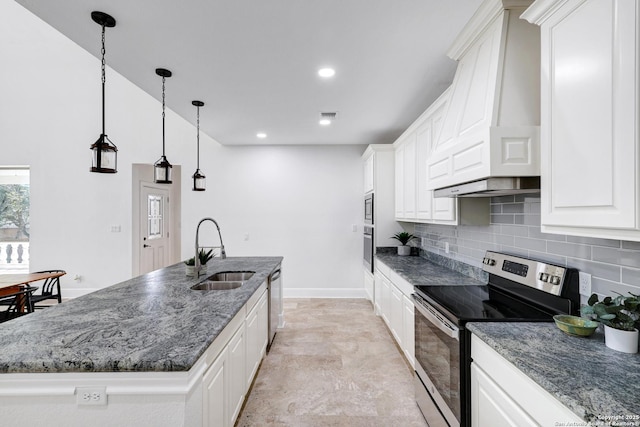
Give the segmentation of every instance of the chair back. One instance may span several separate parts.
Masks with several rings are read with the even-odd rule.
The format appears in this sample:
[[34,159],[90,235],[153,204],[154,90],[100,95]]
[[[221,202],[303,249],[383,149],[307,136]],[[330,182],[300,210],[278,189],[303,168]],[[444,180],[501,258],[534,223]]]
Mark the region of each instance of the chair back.
[[[49,296],[54,295],[61,295],[60,288],[60,284],[59,277],[55,277],[53,278],[49,278],[45,280],[41,286],[42,290],[41,295],[45,295]],[[66,274],[65,270],[46,270],[44,271],[39,271],[35,273],[59,273]]]

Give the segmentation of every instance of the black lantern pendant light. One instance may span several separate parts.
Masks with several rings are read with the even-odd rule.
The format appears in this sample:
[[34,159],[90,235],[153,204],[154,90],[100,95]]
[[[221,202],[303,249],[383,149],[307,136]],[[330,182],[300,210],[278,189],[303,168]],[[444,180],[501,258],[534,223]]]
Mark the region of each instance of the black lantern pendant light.
[[111,28],[116,25],[115,19],[109,15],[105,13],[94,10],[91,14],[92,20],[102,26],[102,46],[101,53],[102,59],[101,63],[102,97],[102,132],[97,141],[90,146],[93,153],[91,172],[104,173],[117,173],[117,147],[109,139],[105,133],[105,89],[106,75],[105,70],[106,66],[105,57],[105,27]]
[[162,156],[154,165],[154,182],[161,184],[171,184],[172,182],[171,178],[172,166],[168,161],[165,155],[165,79],[172,76],[171,71],[161,68],[156,68],[156,74],[162,77]]
[[204,106],[204,102],[195,100],[191,104],[197,107],[197,168],[193,176],[193,191],[205,191],[206,187],[206,178],[204,174],[202,174],[199,168],[199,137],[200,107]]

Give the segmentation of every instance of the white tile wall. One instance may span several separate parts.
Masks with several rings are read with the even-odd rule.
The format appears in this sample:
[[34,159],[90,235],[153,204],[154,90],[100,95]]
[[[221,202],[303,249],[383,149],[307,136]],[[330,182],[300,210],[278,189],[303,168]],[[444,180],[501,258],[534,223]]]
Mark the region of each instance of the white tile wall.
[[[540,200],[538,195],[511,196],[495,197],[491,199],[491,222],[489,226],[451,226],[424,224],[416,224],[414,235],[426,238],[423,249],[479,267],[486,250],[493,250],[520,255],[575,268],[592,274],[592,291],[604,295],[612,295],[615,291],[624,294],[630,291],[636,294],[640,294],[640,242],[632,242],[541,233],[540,228]],[[449,254],[445,253],[445,242],[449,242]]]

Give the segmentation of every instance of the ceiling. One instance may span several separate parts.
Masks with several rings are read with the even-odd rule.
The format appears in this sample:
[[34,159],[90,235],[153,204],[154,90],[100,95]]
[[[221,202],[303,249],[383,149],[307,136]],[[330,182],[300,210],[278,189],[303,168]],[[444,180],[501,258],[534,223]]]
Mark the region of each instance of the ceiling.
[[[201,130],[224,145],[273,144],[361,144],[393,142],[451,83],[456,64],[444,54],[482,0],[78,0],[16,0],[21,4],[95,56],[100,57],[100,27],[90,19],[90,11],[97,10],[111,14],[117,21],[115,28],[106,28],[106,59],[109,66],[157,99],[161,99],[161,78],[154,73],[157,67],[170,69],[174,75],[166,81],[166,105],[195,125],[196,109],[190,102],[198,99],[206,103],[201,109]],[[338,112],[337,118],[328,126],[318,125],[320,112]],[[322,79],[317,75],[318,69],[329,66],[337,70],[334,78]],[[268,134],[264,139],[255,138],[258,131]]]

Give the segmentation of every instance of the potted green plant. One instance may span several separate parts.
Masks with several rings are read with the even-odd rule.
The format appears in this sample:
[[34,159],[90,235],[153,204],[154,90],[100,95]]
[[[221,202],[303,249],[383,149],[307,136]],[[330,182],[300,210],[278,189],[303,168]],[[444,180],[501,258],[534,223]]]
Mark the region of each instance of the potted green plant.
[[597,294],[592,294],[588,301],[588,305],[581,308],[581,314],[586,317],[589,317],[603,324],[605,332],[605,343],[608,347],[618,351],[629,353],[638,353],[638,340],[640,324],[640,296],[630,293],[629,296],[619,295],[613,298],[608,296],[600,302]]
[[396,233],[394,236],[390,237],[397,240],[401,243],[401,246],[398,246],[398,255],[403,256],[410,255],[411,247],[407,245],[411,241],[416,238],[414,235],[404,231]]
[[[215,255],[212,248],[207,251],[203,249],[199,249],[198,256],[201,268],[201,271],[206,271],[206,266],[207,262],[213,258]],[[195,276],[195,256],[185,261],[186,269],[186,276]]]

